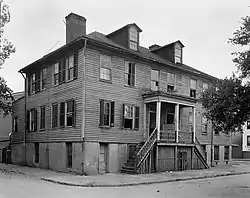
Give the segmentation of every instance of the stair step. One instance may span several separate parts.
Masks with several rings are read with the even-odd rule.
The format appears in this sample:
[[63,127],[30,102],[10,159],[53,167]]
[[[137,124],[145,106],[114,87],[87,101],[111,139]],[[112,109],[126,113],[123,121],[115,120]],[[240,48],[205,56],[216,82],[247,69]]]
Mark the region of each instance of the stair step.
[[133,169],[127,169],[122,167],[121,169],[121,173],[132,174],[136,174],[136,173],[135,169],[131,170]]

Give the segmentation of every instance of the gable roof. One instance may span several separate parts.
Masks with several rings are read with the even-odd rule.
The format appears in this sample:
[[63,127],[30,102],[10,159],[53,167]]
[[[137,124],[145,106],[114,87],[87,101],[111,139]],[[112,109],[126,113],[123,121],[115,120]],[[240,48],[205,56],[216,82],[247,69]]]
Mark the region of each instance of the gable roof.
[[109,37],[124,29],[133,26],[131,27],[135,27],[138,31],[138,32],[142,32],[142,31],[137,24],[133,23],[129,24],[128,24],[114,31],[107,35],[105,36]]

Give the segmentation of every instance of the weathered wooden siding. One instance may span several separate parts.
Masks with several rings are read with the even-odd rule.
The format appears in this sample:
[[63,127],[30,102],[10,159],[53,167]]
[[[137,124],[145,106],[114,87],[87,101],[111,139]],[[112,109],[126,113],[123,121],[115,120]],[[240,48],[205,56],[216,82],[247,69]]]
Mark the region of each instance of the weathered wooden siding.
[[[83,90],[82,86],[83,66],[83,50],[79,50],[78,57],[78,75],[77,79],[62,84],[57,86],[52,85],[53,73],[53,66],[51,65],[47,67],[47,80],[46,84],[47,88],[44,90],[29,96],[27,94],[27,109],[37,108],[38,115],[38,130],[33,132],[28,132],[26,138],[27,136],[27,142],[48,142],[53,141],[51,142],[58,141],[81,141],[82,132],[81,128],[82,124],[82,98]],[[52,103],[59,103],[71,99],[75,100],[76,108],[76,127],[68,127],[60,128],[60,127],[53,129],[51,124],[52,118]],[[40,106],[46,106],[46,113],[45,130],[39,130],[40,126]],[[59,116],[59,108],[58,110],[58,118]]]
[[24,138],[25,124],[25,117],[24,102],[24,98],[20,98],[19,100],[13,102],[13,112],[12,116],[13,118],[17,116],[19,124],[18,122],[19,127],[18,132],[12,132],[12,142],[15,143],[19,143],[23,142]]

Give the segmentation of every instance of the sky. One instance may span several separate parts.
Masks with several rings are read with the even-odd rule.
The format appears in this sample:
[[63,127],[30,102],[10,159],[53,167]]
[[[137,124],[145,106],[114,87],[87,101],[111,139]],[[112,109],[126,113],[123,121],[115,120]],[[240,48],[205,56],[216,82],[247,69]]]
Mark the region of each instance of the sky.
[[250,15],[250,0],[177,0],[128,0],[124,1],[114,0],[73,0],[69,1],[61,0],[3,0],[3,3],[10,6],[11,22],[5,26],[5,36],[16,46],[16,53],[11,55],[10,59],[7,60],[0,70],[0,76],[4,77],[9,87],[15,92],[24,91],[24,81],[22,75],[17,71],[45,55],[53,48],[52,51],[64,45],[66,41],[66,28],[64,23],[65,17],[72,12],[84,16],[87,20],[87,33],[97,31],[106,34],[110,33],[121,27],[130,23],[135,23],[143,30],[140,34],[140,45],[147,47],[153,44],[165,45],[174,41],[179,40],[185,45],[183,52],[183,63],[209,74],[221,78],[231,75],[236,69],[233,63],[231,53],[237,49],[226,42],[240,26],[240,19],[245,16]]

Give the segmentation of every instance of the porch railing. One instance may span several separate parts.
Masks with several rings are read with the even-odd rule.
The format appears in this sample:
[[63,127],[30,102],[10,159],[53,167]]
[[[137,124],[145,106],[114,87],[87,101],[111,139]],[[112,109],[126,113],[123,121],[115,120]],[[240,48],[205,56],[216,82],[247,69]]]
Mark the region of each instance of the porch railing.
[[154,145],[157,140],[157,128],[156,126],[154,130],[151,134],[141,148],[138,152],[136,156],[136,170],[138,173],[141,167],[141,165],[143,165],[148,156]]
[[[171,143],[176,143],[177,140],[176,135],[176,131],[174,130],[170,131],[161,131],[160,136],[160,140],[161,140]],[[193,138],[192,140],[193,134],[191,132],[187,132],[179,131],[178,135],[179,143],[185,143],[189,144],[193,143]]]

